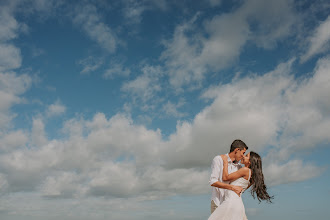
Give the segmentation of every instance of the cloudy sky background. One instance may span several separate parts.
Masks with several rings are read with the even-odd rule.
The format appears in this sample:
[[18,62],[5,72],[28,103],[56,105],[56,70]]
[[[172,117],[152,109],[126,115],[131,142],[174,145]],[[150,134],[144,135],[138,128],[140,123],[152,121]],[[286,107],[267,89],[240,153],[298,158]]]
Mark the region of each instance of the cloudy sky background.
[[208,219],[210,206],[210,188],[208,184],[211,162],[214,156],[228,152],[231,142],[237,138],[244,140],[251,150],[259,152],[263,158],[265,178],[271,194],[275,196],[274,204],[259,204],[246,192],[243,197],[249,219],[325,219],[330,214],[328,207],[330,173],[329,169],[330,139],[330,2],[323,0],[312,1],[266,0],[206,0],[196,1],[134,0],[112,1],[0,0],[0,218],[4,220],[107,219],[156,219],[163,220],[192,219]]

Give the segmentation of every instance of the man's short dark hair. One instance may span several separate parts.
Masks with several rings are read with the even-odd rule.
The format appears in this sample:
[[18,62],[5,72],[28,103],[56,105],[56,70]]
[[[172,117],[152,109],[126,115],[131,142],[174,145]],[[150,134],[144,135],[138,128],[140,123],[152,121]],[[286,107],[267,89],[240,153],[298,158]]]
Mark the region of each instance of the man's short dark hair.
[[244,150],[244,149],[248,150],[248,148],[246,144],[241,140],[237,139],[236,141],[235,139],[231,145],[230,152],[232,152],[237,148],[241,149],[239,150]]

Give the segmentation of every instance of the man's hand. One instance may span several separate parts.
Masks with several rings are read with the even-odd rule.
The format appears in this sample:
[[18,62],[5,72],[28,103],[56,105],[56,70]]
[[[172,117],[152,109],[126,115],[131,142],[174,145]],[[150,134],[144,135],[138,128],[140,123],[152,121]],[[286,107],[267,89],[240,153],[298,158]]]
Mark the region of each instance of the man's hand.
[[235,192],[239,197],[240,195],[243,190],[243,188],[239,186],[235,186],[233,184],[231,190]]

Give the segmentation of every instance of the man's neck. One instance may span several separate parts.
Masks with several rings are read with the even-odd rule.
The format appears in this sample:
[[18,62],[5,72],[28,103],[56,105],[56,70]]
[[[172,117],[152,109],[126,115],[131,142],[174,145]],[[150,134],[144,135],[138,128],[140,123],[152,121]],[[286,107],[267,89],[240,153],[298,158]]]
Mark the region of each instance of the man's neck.
[[234,163],[235,159],[235,153],[233,152],[229,153],[228,154],[228,155],[232,162],[233,161]]

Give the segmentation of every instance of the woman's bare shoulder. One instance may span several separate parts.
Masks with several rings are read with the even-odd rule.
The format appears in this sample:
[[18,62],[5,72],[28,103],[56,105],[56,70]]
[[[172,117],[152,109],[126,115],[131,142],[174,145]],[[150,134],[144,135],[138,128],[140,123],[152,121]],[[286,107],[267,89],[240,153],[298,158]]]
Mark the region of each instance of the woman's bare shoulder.
[[249,174],[248,173],[250,172],[250,168],[246,167],[243,167],[241,168],[242,172]]

